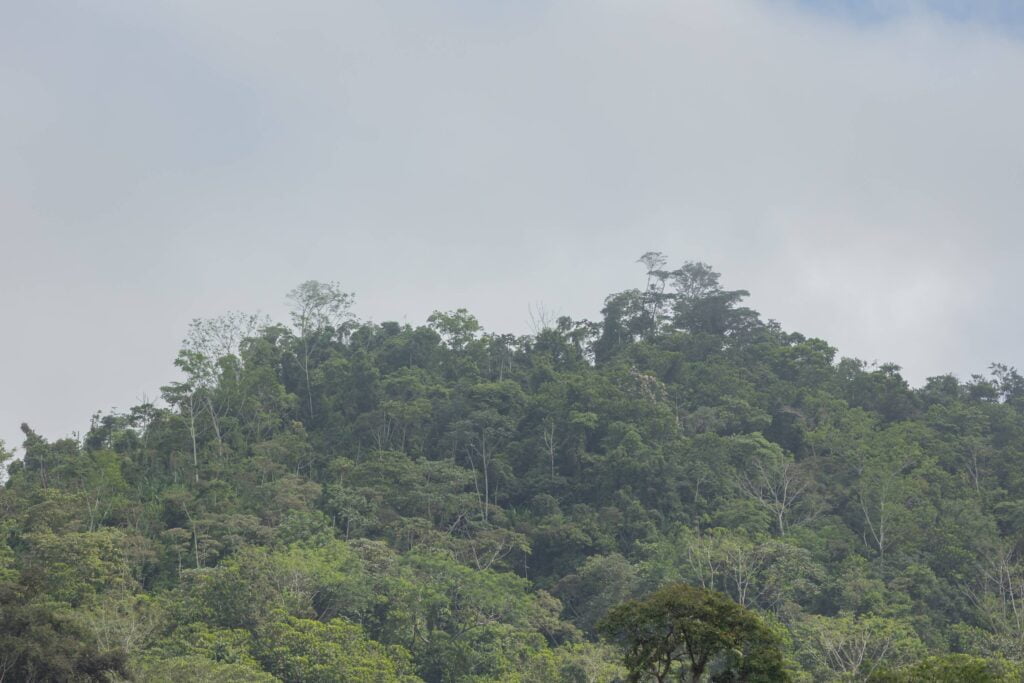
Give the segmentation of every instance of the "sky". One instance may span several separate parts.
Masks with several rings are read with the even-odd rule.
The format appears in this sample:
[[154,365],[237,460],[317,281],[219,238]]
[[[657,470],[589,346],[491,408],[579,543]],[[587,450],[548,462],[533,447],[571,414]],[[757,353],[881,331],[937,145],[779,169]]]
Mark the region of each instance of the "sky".
[[1018,298],[1024,287],[1024,3],[1013,1],[669,0],[463,0],[117,1],[0,3],[0,439],[16,446],[22,421],[52,439],[86,430],[92,413],[135,406],[177,376],[172,362],[191,320],[237,310],[286,316],[286,291],[308,279],[335,281],[354,293],[360,318],[421,323],[435,309],[469,308],[490,331],[528,332],[530,307],[595,319],[607,294],[644,283],[637,256],[662,250],[676,263],[702,259],[723,273],[724,286],[751,290],[750,305],[790,330],[825,338],[845,356],[899,364],[912,384],[949,371],[965,379],[996,361],[1024,367],[1024,323]]

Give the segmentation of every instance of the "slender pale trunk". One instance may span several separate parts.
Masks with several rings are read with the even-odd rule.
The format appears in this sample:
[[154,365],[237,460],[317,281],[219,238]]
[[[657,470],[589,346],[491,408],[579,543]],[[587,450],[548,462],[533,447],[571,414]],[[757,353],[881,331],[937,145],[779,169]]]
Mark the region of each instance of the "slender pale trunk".
[[196,422],[195,417],[195,397],[193,394],[189,401],[189,416],[190,432],[192,447],[194,474],[195,483],[199,483],[198,455]]
[[223,443],[221,432],[219,428],[219,422],[211,399],[208,395],[206,398],[207,407],[211,420],[218,446],[218,455],[222,460],[224,456]]
[[489,516],[489,506],[490,502],[489,489],[489,456],[487,448],[486,437],[482,435],[481,440],[481,456],[484,479],[484,498],[485,502],[484,513],[484,520],[488,522]]
[[308,337],[304,331],[303,338],[304,360],[303,368],[307,389],[308,406],[310,416],[310,420],[312,420],[314,415],[309,371],[310,351]]

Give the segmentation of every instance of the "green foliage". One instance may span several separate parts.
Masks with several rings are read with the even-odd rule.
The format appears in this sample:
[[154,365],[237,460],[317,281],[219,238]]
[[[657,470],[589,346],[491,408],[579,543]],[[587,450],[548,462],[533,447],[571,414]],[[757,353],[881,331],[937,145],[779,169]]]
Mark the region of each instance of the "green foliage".
[[871,683],[1018,683],[1024,675],[1022,668],[1003,659],[987,659],[961,654],[945,655],[928,657],[918,662],[899,669],[880,672],[873,675],[867,680]]
[[834,618],[816,615],[807,617],[794,628],[796,639],[802,644],[797,654],[804,662],[807,669],[819,679],[840,679],[862,680],[871,676],[884,667],[898,666],[915,660],[926,653],[923,644],[908,621],[872,615],[862,616],[842,613]]
[[554,588],[554,594],[562,600],[568,613],[572,615],[574,622],[589,633],[593,631],[597,623],[608,611],[611,607],[636,593],[639,585],[638,569],[619,553],[610,555],[594,555],[586,558],[577,571],[561,579]]
[[116,649],[105,650],[99,647],[93,634],[81,626],[67,610],[48,603],[26,601],[10,593],[9,587],[0,593],[0,679],[20,681],[47,680],[58,681],[106,681],[115,676],[128,675],[126,652]]
[[178,683],[185,681],[200,683],[273,683],[281,679],[256,667],[213,660],[202,656],[177,656],[163,659],[148,657],[142,661],[138,667],[138,679],[158,683]]
[[367,638],[359,626],[343,619],[335,619],[325,622],[289,617],[271,622],[260,630],[258,638],[258,655],[267,670],[282,680],[294,683],[357,683],[415,681],[420,680],[412,674],[409,654],[399,646],[383,646]]
[[709,639],[722,647],[707,662],[704,676],[755,675],[753,661],[723,644],[774,642],[764,661],[794,680],[899,680],[1015,676],[1024,660],[1024,378],[1001,363],[965,381],[945,374],[914,390],[893,364],[873,365],[841,357],[827,342],[784,330],[743,305],[746,296],[701,262],[669,267],[665,255],[650,252],[634,288],[608,296],[599,321],[535,316],[535,332],[525,336],[487,332],[469,311],[436,312],[422,325],[360,321],[351,314],[352,296],[335,283],[305,282],[290,293],[289,325],[240,313],[192,322],[159,405],[147,402],[121,413],[96,413],[84,437],[49,441],[26,425],[22,459],[0,444],[0,651],[7,678],[99,679],[131,674],[141,680],[325,680],[343,670],[351,680],[414,676],[427,681],[606,681],[627,675],[612,646],[598,639],[597,625],[609,611],[625,630],[622,602],[652,618],[681,613],[630,600],[672,585],[682,604],[704,604],[704,623],[724,620],[739,629]]
[[600,630],[624,649],[630,681],[655,679],[659,682],[687,678],[697,683],[708,673],[716,681],[788,681],[778,640],[772,631],[753,613],[739,606],[721,593],[677,583],[663,588],[640,601],[630,601],[612,609],[599,625]]

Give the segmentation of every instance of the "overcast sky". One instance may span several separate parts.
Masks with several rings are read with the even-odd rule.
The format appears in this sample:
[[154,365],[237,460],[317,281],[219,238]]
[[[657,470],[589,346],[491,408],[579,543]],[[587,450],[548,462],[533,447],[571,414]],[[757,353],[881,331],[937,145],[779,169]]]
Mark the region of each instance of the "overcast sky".
[[526,332],[530,303],[576,317],[596,317],[606,294],[643,283],[636,257],[650,249],[714,265],[728,287],[750,289],[752,306],[792,330],[827,339],[845,355],[900,364],[913,384],[935,374],[983,372],[993,360],[1024,366],[1020,294],[1024,289],[1024,2],[942,1],[651,0],[229,1],[35,0],[0,4],[0,438],[17,445],[23,420],[52,439],[87,427],[92,412],[132,406],[176,376],[172,361],[190,320],[239,309],[284,317],[284,294],[303,279],[335,280],[356,293],[358,315],[420,324],[433,309],[470,308],[490,330]]

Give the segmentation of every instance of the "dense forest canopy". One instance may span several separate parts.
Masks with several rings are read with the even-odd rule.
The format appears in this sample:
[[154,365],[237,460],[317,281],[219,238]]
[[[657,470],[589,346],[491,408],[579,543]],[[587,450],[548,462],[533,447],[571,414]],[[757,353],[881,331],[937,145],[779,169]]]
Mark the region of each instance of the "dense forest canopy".
[[[1020,680],[1024,648],[1024,377],[1004,364],[964,381],[948,374],[911,389],[895,364],[874,366],[838,355],[827,342],[788,331],[742,304],[748,292],[725,289],[709,265],[691,262],[671,270],[662,254],[648,253],[637,288],[608,296],[600,320],[542,319],[530,336],[485,332],[468,310],[436,312],[421,326],[360,321],[351,312],[352,296],[333,283],[305,282],[289,294],[292,314],[286,323],[240,313],[194,322],[175,362],[181,377],[162,389],[162,402],[95,416],[84,438],[49,441],[26,425],[23,459],[0,447],[7,474],[0,501],[0,681],[84,680],[211,681],[570,681],[653,680],[658,670],[699,680]],[[651,619],[695,615],[668,599],[704,604],[738,625],[705,660],[645,659],[629,644]],[[759,642],[768,675],[737,642]]]

